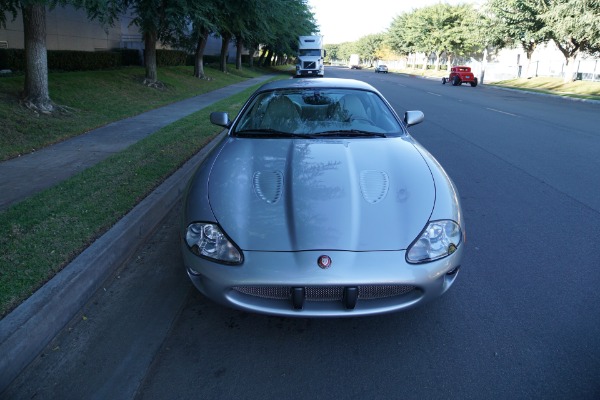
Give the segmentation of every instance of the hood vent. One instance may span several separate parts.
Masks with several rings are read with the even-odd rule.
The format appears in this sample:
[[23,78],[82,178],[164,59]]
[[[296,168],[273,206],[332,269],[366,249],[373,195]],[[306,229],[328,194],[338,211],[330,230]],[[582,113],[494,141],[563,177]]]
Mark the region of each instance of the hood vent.
[[360,172],[360,186],[363,197],[366,201],[372,204],[376,204],[385,198],[388,192],[389,186],[389,176],[383,171],[365,170]]
[[283,174],[279,171],[257,171],[253,177],[253,186],[255,191],[259,198],[270,204],[276,203],[281,197],[283,190]]

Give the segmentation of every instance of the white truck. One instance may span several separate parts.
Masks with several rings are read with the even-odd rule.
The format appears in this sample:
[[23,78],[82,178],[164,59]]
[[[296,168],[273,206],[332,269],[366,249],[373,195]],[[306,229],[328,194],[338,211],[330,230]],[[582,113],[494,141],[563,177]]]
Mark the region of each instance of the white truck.
[[299,48],[298,52],[295,77],[315,76],[324,77],[324,59],[326,52],[323,48],[323,36],[299,36]]
[[360,58],[358,54],[351,54],[350,57],[349,61],[348,66],[350,69],[361,69],[360,62]]

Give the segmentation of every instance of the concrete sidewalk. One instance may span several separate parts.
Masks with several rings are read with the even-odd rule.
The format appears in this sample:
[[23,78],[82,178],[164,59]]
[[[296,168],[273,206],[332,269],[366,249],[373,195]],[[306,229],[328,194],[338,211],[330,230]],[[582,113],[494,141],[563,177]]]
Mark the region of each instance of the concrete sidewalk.
[[273,77],[266,75],[229,86],[166,106],[129,118],[115,122],[60,143],[17,158],[0,163],[0,211],[28,197],[54,185],[122,150],[173,122],[254,85]]
[[[179,200],[192,173],[216,144],[226,136],[222,134],[206,146],[114,226],[28,299],[0,321],[0,395],[30,362],[34,360],[44,348],[77,313],[95,292],[135,251]],[[252,86],[267,80],[273,76],[262,76],[148,112],[122,121],[116,122],[54,146],[20,158],[0,163],[0,210],[58,183],[179,119]]]

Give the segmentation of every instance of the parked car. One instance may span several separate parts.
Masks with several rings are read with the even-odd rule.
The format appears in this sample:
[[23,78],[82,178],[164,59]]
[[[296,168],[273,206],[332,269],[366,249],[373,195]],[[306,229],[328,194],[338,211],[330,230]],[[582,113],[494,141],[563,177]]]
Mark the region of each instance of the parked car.
[[378,73],[388,73],[388,67],[385,65],[381,64],[375,67],[375,72]]
[[318,317],[351,317],[385,313],[406,309],[425,303],[443,294],[456,280],[464,251],[465,229],[457,189],[435,158],[408,133],[407,127],[422,122],[425,116],[419,111],[407,111],[402,120],[378,91],[368,84],[355,80],[325,78],[317,80],[300,78],[266,83],[251,96],[233,120],[224,112],[211,113],[210,122],[225,128],[222,138],[192,177],[185,198],[181,230],[183,260],[190,279],[201,293],[220,304],[246,311],[281,316]]
[[477,87],[478,81],[471,70],[471,68],[466,66],[457,66],[451,68],[451,72],[448,78],[444,77],[442,79],[442,84],[449,82],[454,86],[458,86],[464,83],[469,83],[473,87]]

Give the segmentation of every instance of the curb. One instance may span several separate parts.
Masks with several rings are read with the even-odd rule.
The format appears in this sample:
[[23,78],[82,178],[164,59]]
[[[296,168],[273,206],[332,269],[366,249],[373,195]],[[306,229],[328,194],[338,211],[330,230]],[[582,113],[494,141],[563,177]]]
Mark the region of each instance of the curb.
[[566,96],[558,94],[546,93],[540,92],[524,89],[518,89],[502,86],[491,84],[485,84],[484,86],[500,90],[522,93],[545,97],[558,98],[571,101],[587,103],[594,104],[600,104],[600,100],[588,99]]
[[[493,83],[482,83],[481,86],[500,90],[511,91],[524,94],[529,94],[534,95],[554,98],[558,98],[571,101],[587,103],[594,104],[600,104],[600,100],[588,99],[567,96],[558,94],[538,92],[539,91],[524,89],[519,89],[503,86],[496,85]],[[415,74],[401,73],[396,73],[410,77],[415,78],[432,80],[436,80],[440,79],[439,77],[425,76]]]
[[168,178],[108,231],[97,240],[40,289],[0,321],[0,393],[7,389],[10,384],[40,353],[47,345],[75,316],[107,279],[119,268],[152,233],[165,216],[181,198],[193,173],[210,152],[227,136],[224,130],[204,146],[199,152]]

